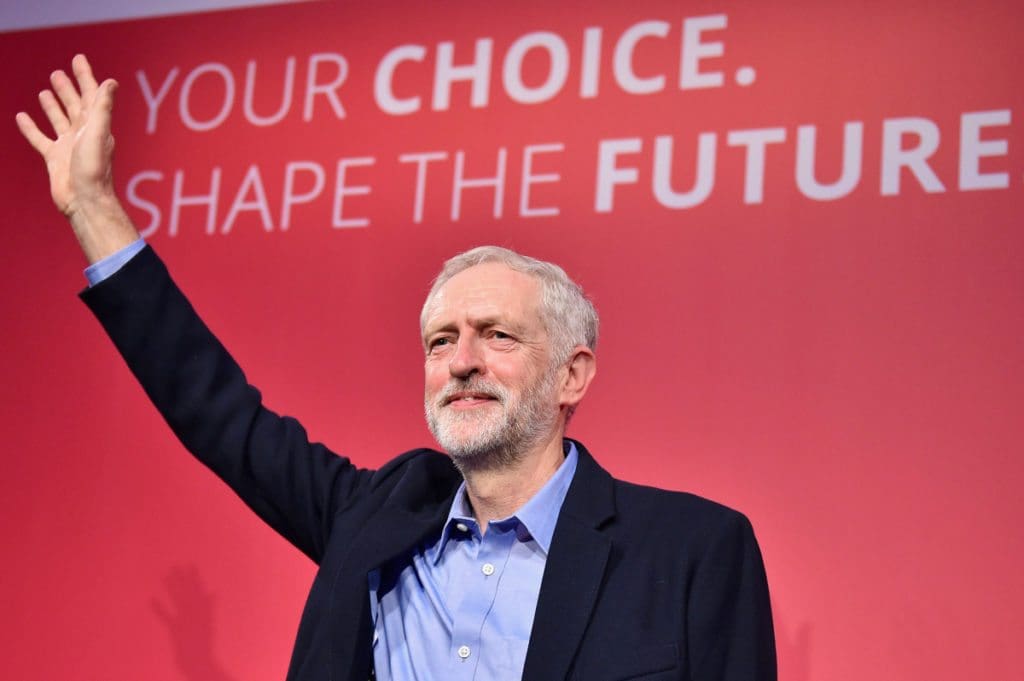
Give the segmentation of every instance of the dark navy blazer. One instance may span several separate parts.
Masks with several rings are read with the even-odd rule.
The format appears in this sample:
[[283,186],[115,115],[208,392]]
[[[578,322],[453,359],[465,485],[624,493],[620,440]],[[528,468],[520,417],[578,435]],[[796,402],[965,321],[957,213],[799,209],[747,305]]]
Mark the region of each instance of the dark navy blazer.
[[[236,363],[197,316],[151,248],[146,248],[115,275],[81,293],[154,403],[186,447],[232,487],[255,512],[319,565],[302,616],[287,679],[298,681],[366,681],[372,671],[372,631],[367,574],[420,543],[438,536],[461,477],[444,454],[424,449],[404,453],[377,471],[361,469],[309,439],[298,421],[269,412]],[[525,681],[621,681],[626,680],[775,681],[776,666],[769,596],[761,555],[749,522],[742,514],[693,495],[639,486],[613,479],[579,442],[579,464],[557,522],[543,578],[523,674]]]

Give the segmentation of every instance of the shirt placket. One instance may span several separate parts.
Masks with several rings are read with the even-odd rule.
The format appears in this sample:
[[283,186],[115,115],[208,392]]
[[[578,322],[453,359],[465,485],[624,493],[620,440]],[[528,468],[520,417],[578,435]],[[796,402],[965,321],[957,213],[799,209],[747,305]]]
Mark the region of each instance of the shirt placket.
[[453,619],[452,640],[449,654],[453,662],[454,678],[460,681],[473,681],[481,656],[484,652],[481,647],[481,639],[485,619],[494,606],[502,571],[507,563],[516,536],[513,528],[491,525],[485,535],[469,549],[472,557],[459,581],[464,593]]

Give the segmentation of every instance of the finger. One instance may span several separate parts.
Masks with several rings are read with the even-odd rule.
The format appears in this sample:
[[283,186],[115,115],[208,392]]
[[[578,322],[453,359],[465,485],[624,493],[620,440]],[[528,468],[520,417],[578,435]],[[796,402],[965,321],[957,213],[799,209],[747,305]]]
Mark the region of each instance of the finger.
[[59,98],[67,114],[67,118],[72,121],[77,119],[81,110],[81,98],[78,92],[68,76],[62,71],[58,70],[51,73],[51,82],[54,91]]
[[42,108],[55,132],[58,136],[64,134],[69,129],[70,124],[64,111],[54,95],[51,91],[46,90],[39,93],[39,98]]
[[109,130],[111,123],[111,117],[113,106],[114,94],[118,87],[118,83],[112,79],[107,79],[100,84],[96,92],[96,97],[90,108],[90,121],[89,125],[94,125],[91,121],[96,121],[95,125],[99,125],[103,128]]
[[114,95],[120,84],[115,79],[106,79],[100,85],[97,91],[97,107],[108,112],[113,108]]
[[76,54],[72,61],[72,69],[75,75],[83,99],[87,100],[93,96],[97,90],[98,86],[90,65],[84,54]]
[[32,118],[26,112],[19,112],[16,116],[16,122],[20,131],[32,147],[41,154],[45,154],[46,150],[53,141],[40,131]]

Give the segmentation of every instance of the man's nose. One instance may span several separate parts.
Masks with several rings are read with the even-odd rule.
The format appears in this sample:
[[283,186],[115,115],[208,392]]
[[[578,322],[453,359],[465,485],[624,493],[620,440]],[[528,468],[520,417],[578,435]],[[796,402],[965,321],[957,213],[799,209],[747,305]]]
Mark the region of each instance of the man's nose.
[[452,376],[465,379],[475,373],[483,373],[485,366],[482,351],[477,339],[463,336],[457,341],[455,350],[449,363],[449,371]]

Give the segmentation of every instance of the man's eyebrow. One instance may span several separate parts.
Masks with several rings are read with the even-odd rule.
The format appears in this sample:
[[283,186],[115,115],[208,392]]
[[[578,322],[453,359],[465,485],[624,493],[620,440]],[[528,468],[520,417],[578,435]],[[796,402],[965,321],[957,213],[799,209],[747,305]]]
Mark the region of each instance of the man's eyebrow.
[[[507,328],[511,331],[521,333],[524,327],[510,320],[504,319],[498,316],[490,315],[485,316],[471,317],[468,320],[470,326],[475,329],[482,329],[497,326],[501,326]],[[424,340],[435,334],[445,332],[458,332],[458,325],[454,322],[449,321],[442,325],[435,327],[427,326],[424,330]]]
[[470,320],[471,325],[475,328],[480,330],[489,328],[498,327],[509,332],[514,336],[521,338],[527,334],[528,326],[521,321],[517,322],[509,319],[488,316],[479,318],[475,320]]
[[468,320],[470,325],[474,328],[484,328],[497,325],[509,325],[506,321],[502,320],[495,316],[491,315],[486,316],[470,317]]
[[452,332],[457,331],[456,325],[451,321],[440,326],[432,327],[429,324],[425,326],[423,333],[424,340],[435,334],[443,332]]

